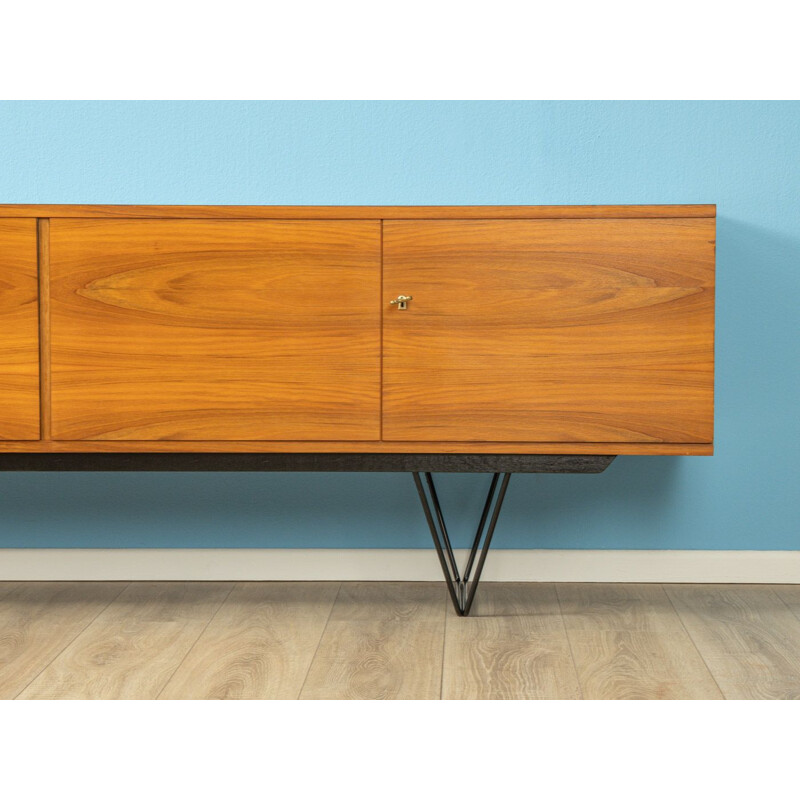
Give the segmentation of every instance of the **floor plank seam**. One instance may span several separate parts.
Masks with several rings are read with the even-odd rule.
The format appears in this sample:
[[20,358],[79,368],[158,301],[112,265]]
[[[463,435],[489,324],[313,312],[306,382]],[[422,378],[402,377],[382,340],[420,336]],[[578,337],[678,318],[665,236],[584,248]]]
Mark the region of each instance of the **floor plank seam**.
[[444,692],[443,694],[444,684],[446,659],[447,639],[448,617],[449,619],[448,608],[448,600],[447,593],[446,590],[443,594],[444,614],[443,637],[442,647],[441,666],[440,692],[439,699],[444,700]]
[[667,590],[665,584],[659,584],[678,619],[682,627],[706,668],[711,678],[718,689],[723,700],[729,699],[720,685],[713,671],[707,661],[701,649],[695,640],[685,623],[680,611],[674,602],[670,594]]
[[559,611],[559,616],[567,643],[570,655],[570,658],[575,676],[575,681],[580,695],[579,699],[584,701],[585,697],[584,687],[579,674],[577,662],[574,653],[571,639],[566,624],[564,617],[561,599],[558,589],[558,584],[552,584],[555,594]]
[[783,584],[779,589],[772,589],[773,593],[777,596],[779,600],[800,623],[800,606],[798,606],[797,612],[783,597],[780,588],[783,588]]
[[189,655],[194,649],[213,621],[218,615],[238,584],[238,582],[234,582],[229,591],[222,600],[219,606],[210,617],[204,627],[203,627],[194,643],[189,647],[177,666],[164,683],[154,699],[159,700],[164,691],[186,661]]
[[18,700],[22,694],[33,684],[46,669],[56,662],[71,645],[114,603],[131,584],[127,582],[122,584],[119,593],[111,598],[103,607],[99,609],[96,615],[87,621],[86,625],[78,631],[75,635],[56,655],[45,664],[39,672],[26,684],[20,690],[13,698]]
[[331,605],[325,624],[322,628],[320,634],[314,653],[308,664],[304,678],[296,699],[301,699],[310,673],[319,652],[320,645],[326,632],[335,607],[342,589],[343,582],[339,582],[336,594]]

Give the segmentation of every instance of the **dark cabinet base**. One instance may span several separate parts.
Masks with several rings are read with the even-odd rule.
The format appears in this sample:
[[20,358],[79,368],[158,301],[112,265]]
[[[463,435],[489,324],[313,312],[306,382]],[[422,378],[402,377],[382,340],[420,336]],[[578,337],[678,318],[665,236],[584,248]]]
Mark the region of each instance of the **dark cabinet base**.
[[485,473],[505,472],[532,473],[602,473],[614,459],[614,455],[429,454],[399,453],[0,453],[0,471],[285,471],[424,472]]

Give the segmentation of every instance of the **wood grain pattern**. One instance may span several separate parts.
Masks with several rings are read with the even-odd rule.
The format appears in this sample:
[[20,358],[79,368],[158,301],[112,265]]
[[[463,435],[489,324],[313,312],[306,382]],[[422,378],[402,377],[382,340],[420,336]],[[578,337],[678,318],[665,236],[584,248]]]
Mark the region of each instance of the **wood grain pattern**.
[[35,219],[0,219],[0,330],[2,334],[2,345],[0,349],[0,440],[33,440],[39,438],[39,359],[38,324],[37,231]]
[[800,621],[771,587],[754,585],[714,586],[670,585],[665,588],[683,622],[727,699],[800,699]]
[[442,647],[445,619],[445,589],[441,584],[409,583],[344,583],[341,589],[301,693],[301,699],[435,699],[440,697],[442,674]]
[[610,583],[558,583],[556,587],[565,626],[568,632],[625,631],[676,634],[682,631],[682,625],[669,599],[660,584]]
[[237,585],[160,695],[160,699],[297,699],[339,590],[339,583],[287,582],[245,583]]
[[590,633],[570,632],[570,643],[577,668],[584,698],[598,700],[703,700],[724,699],[708,668],[684,632],[674,635],[648,632],[607,630]]
[[0,584],[0,600],[9,594],[14,591],[20,586],[19,582],[6,581],[2,581]]
[[90,219],[131,218],[158,219],[406,219],[577,218],[710,218],[716,215],[716,205],[611,205],[577,206],[262,206],[156,205],[74,205],[42,204],[38,205],[6,204],[0,206],[0,216],[11,217],[83,218]]
[[18,696],[22,699],[49,699],[67,696],[74,699],[155,699],[173,674],[231,590],[233,584],[211,583],[162,583],[132,583]]
[[[714,206],[86,206],[0,205],[8,226],[35,226],[39,217],[41,439],[12,408],[14,431],[4,432],[0,410],[0,452],[479,452],[479,453],[712,454]],[[409,289],[408,280],[422,281],[410,311],[389,313],[388,298]],[[384,402],[386,434],[381,442],[381,352],[387,366]],[[382,290],[380,265],[382,226],[386,231],[386,274]],[[385,312],[374,304],[384,294]]]
[[[557,584],[558,604],[551,584],[484,584],[476,600],[475,617],[458,618],[450,608],[442,584],[346,584],[327,624],[336,584],[270,583],[238,584],[225,600],[223,584],[97,583],[0,583],[0,698],[39,696],[63,699],[91,697],[291,697],[305,683],[304,697],[439,697],[439,681],[445,698],[523,698],[583,696],[587,698],[720,698],[709,668],[729,698],[791,698],[799,696],[800,586],[580,584]],[[309,672],[316,639],[320,644]]]
[[709,456],[713,454],[713,444],[636,443],[624,442],[601,443],[581,442],[423,442],[306,441],[272,441],[268,443],[251,441],[123,441],[96,440],[92,441],[36,442],[0,442],[0,453],[138,452],[145,453],[174,452],[219,453],[457,453],[556,455],[584,454],[589,455],[694,455]]
[[384,315],[384,440],[477,441],[543,441],[711,443],[713,435],[714,220],[583,220],[384,221],[384,304],[401,293],[414,296],[407,311],[387,310]]
[[584,698],[589,699],[721,699],[720,690],[660,585],[644,584],[558,584],[557,591],[565,625]]
[[800,585],[783,585],[772,587],[775,592],[800,621]]
[[379,435],[380,383],[380,222],[135,220],[92,221],[60,220],[51,221],[52,383],[52,437],[63,440],[164,440],[377,439]]
[[11,591],[0,591],[0,699],[9,699],[16,696],[124,590],[126,583],[26,582],[13,587]]
[[460,618],[451,613],[447,615],[442,699],[578,699],[581,694],[553,584],[515,583],[485,583],[480,586],[471,617]]

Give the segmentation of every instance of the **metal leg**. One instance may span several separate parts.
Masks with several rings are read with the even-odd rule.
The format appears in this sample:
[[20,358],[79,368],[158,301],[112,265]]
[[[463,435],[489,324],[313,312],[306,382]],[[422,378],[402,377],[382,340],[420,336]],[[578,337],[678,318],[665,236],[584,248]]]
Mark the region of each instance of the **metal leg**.
[[[511,473],[494,473],[463,576],[459,572],[431,473],[426,471],[424,484],[420,472],[414,472],[413,476],[445,579],[451,599],[458,615],[466,617],[470,612],[507,489]],[[474,565],[475,571],[474,577],[469,581]],[[484,537],[487,520],[489,524]]]

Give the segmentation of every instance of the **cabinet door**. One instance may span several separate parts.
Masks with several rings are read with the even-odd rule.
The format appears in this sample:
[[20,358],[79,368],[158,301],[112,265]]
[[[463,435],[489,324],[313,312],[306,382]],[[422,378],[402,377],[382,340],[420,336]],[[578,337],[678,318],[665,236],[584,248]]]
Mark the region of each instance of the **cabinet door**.
[[195,440],[369,440],[380,436],[380,221],[75,220],[57,219],[51,222],[52,431],[54,439]]
[[[713,305],[715,228],[713,219],[604,220],[392,221],[384,222],[384,439],[393,440],[560,442],[712,442],[713,413]],[[388,303],[400,294],[413,296],[405,311]]]
[[37,235],[35,219],[0,219],[0,440],[34,440],[39,438],[40,407],[39,396],[38,291],[37,258]]

